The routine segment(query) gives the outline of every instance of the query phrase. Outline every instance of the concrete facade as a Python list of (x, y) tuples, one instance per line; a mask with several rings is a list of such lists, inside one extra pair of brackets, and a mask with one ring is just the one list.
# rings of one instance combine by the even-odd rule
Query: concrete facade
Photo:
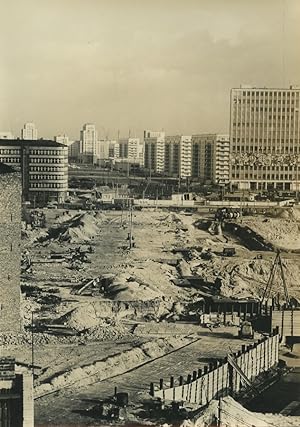
[(144, 164), (145, 168), (151, 172), (158, 173), (164, 173), (165, 149), (165, 132), (160, 132), (145, 130), (144, 133)]
[(67, 195), (68, 187), (68, 147), (53, 141), (45, 140), (32, 141), (26, 140), (0, 140), (0, 162), (14, 167), (20, 170), (22, 174), (23, 201), (29, 200), (35, 204), (43, 204), (54, 201), (62, 203)]
[(299, 128), (300, 122), (299, 113), (300, 89), (292, 86), (288, 89), (277, 89), (244, 87), (232, 89), (231, 94), (230, 129), (230, 156), (231, 160), (230, 177), (232, 188), (256, 190), (273, 190), (271, 189), (294, 191), (300, 189), (300, 180), (299, 176), (300, 164), (300, 135)]
[(212, 182), (213, 178), (214, 160), (214, 146), (216, 139), (216, 134), (201, 134), (197, 135), (192, 135), (192, 175), (194, 178), (198, 178), (200, 182), (205, 183)]
[(38, 138), (38, 132), (36, 128), (34, 123), (25, 123), (23, 128), (21, 131), (21, 139), (26, 140), (37, 140)]
[(83, 128), (80, 133), (80, 153), (81, 155), (91, 157), (93, 160), (93, 156), (96, 155), (96, 147), (98, 139), (98, 133), (94, 124), (90, 123), (83, 124)]
[(0, 332), (5, 333), (18, 333), (21, 329), (20, 306), (20, 273), (21, 255), (20, 251), (21, 237), (21, 198), (22, 190), (20, 174), (9, 167), (0, 163), (0, 240), (1, 244), (0, 259)]
[(225, 185), (229, 183), (229, 176), (230, 154), (230, 150), (229, 135), (221, 135), (217, 134), (215, 141), (213, 145), (213, 183), (221, 185)]
[(192, 137), (190, 136), (174, 135), (176, 136), (165, 136), (165, 155), (164, 170), (167, 176), (171, 176), (183, 178), (190, 177), (192, 173), (191, 165), (192, 155)]

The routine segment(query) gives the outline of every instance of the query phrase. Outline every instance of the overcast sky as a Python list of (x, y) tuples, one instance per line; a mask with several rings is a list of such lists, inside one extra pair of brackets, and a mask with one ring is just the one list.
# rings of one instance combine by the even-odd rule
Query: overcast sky
[(76, 139), (84, 122), (95, 122), (101, 136), (116, 138), (119, 128), (121, 135), (141, 135), (143, 129), (164, 130), (169, 134), (187, 134), (207, 132), (228, 132), (230, 89), (244, 83), (258, 86), (281, 87), (300, 83), (300, 57), (299, 52), (300, 30), (300, 0), (29, 0), (2, 0), (0, 6), (1, 21), (0, 32), (0, 131), (11, 130), (18, 136), (25, 121), (34, 121), (42, 138), (51, 137), (63, 132)]

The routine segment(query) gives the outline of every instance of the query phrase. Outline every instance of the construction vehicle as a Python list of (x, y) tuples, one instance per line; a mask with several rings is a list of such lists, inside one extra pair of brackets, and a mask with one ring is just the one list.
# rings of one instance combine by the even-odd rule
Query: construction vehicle
[(238, 336), (241, 338), (246, 338), (253, 339), (254, 337), (254, 331), (251, 322), (247, 321), (243, 321), (240, 326), (240, 328), (238, 332)]

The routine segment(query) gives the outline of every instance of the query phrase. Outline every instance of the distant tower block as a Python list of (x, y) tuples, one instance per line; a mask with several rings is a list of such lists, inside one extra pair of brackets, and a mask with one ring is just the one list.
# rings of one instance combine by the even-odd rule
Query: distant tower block
[(20, 251), (21, 233), (21, 175), (9, 166), (0, 163), (0, 333), (19, 333), (21, 328), (20, 305), (20, 271), (21, 255)]

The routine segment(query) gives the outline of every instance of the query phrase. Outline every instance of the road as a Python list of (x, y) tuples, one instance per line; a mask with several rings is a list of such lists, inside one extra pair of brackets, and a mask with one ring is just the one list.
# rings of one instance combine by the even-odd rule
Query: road
[[(96, 421), (82, 413), (89, 408), (101, 400), (113, 395), (114, 391), (114, 387), (118, 387), (118, 391), (129, 392), (130, 404), (140, 408), (143, 401), (149, 397), (149, 387), (151, 382), (158, 384), (160, 378), (164, 378), (165, 383), (168, 384), (170, 376), (174, 376), (177, 380), (181, 374), (184, 378), (195, 370), (202, 368), (210, 361), (216, 358), (224, 358), (228, 352), (239, 350), (244, 342), (231, 334), (236, 334), (236, 330), (229, 328), (223, 330), (214, 332), (206, 331), (201, 330), (201, 335), (197, 341), (187, 346), (126, 373), (110, 379), (99, 382), (82, 389), (76, 388), (62, 391), (39, 399), (35, 401), (36, 426), (42, 426), (50, 422), (54, 424), (59, 422), (68, 424), (77, 423), (82, 423), (79, 425), (90, 425), (91, 421), (95, 425), (101, 425), (101, 421)], [(54, 412), (52, 407), (56, 407)]]

